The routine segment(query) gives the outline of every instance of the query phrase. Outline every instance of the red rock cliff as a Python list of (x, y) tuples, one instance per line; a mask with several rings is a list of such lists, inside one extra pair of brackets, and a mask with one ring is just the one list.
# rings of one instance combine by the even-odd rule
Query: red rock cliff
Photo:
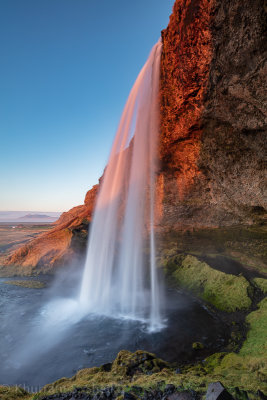
[(50, 231), (39, 236), (14, 252), (6, 261), (5, 265), (18, 265), (28, 267), (28, 266), (51, 267), (55, 265), (60, 265), (66, 261), (70, 261), (75, 254), (75, 250), (77, 250), (77, 242), (79, 243), (78, 247), (82, 247), (86, 244), (87, 236), (88, 224), (91, 219), (92, 214), (98, 187), (96, 184), (92, 189), (87, 192), (84, 203), (83, 205), (75, 207), (68, 211), (62, 214), (56, 223), (54, 228)]
[(259, 222), (263, 220), (266, 207), (266, 196), (264, 196), (264, 161), (266, 154), (265, 138), (267, 118), (267, 110), (263, 95), (266, 90), (266, 8), (263, 0), (251, 0), (244, 2), (240, 0), (176, 0), (168, 28), (162, 32), (163, 48), (161, 74), (161, 129), (160, 152), (162, 167), (158, 185), (162, 204), (161, 210), (162, 216), (158, 226), (163, 230), (184, 227), (207, 227)]

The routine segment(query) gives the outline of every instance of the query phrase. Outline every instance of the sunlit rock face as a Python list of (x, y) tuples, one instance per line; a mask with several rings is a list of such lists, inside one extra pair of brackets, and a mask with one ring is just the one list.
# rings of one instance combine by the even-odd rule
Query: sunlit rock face
[[(264, 151), (266, 147), (264, 141), (267, 119), (266, 103), (264, 97), (266, 90), (266, 9), (262, 0), (176, 0), (168, 27), (162, 32), (163, 48), (161, 64), (161, 87), (160, 96), (161, 118), (161, 131), (159, 151), (161, 166), (156, 184), (157, 198), (155, 222), (159, 231), (174, 229), (227, 226), (239, 223), (249, 224), (262, 221), (265, 215), (266, 203), (264, 181)], [(85, 248), (88, 223), (91, 217), (98, 186), (96, 186), (87, 193), (84, 205), (75, 207), (61, 216), (53, 230), (34, 240), (14, 253), (6, 263), (24, 265), (56, 265), (70, 259), (74, 254)]]
[(176, 0), (167, 30), (162, 31), (163, 51), (161, 73), (161, 134), (160, 155), (162, 162), (162, 171), (158, 182), (160, 195), (158, 208), (161, 216), (158, 220), (158, 227), (163, 230), (172, 228), (218, 226), (258, 222), (263, 219), (266, 202), (264, 194), (264, 134), (266, 130), (267, 112), (264, 100), (266, 68), (266, 41), (264, 41), (266, 29), (266, 9), (262, 0), (242, 2), (238, 0), (211, 1), (207, 0)]
[(87, 192), (85, 199), (84, 204), (73, 208), (67, 212), (63, 213), (55, 224), (55, 227), (50, 231), (31, 241), (17, 250), (6, 260), (5, 265), (18, 265), (26, 267), (37, 266), (42, 267), (44, 271), (54, 266), (60, 265), (71, 260), (76, 258), (78, 254), (82, 254), (86, 247), (87, 239), (88, 225), (92, 215), (98, 189), (98, 185), (94, 185), (92, 189)]

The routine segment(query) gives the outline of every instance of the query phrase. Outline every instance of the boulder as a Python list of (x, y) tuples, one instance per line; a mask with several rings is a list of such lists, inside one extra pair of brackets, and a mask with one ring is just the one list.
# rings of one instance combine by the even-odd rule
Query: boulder
[(206, 400), (234, 400), (233, 398), (220, 382), (216, 382), (209, 384), (208, 389), (206, 395)]

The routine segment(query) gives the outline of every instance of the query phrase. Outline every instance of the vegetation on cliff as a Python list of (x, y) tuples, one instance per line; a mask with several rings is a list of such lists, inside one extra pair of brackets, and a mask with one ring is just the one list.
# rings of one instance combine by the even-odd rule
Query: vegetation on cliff
[(166, 261), (165, 266), (170, 281), (175, 282), (178, 286), (189, 290), (207, 302), (211, 304), (220, 310), (230, 312), (243, 309), (248, 309), (251, 305), (251, 300), (249, 294), (252, 290), (252, 289), (248, 281), (242, 276), (236, 276), (212, 269), (207, 263), (199, 261), (196, 257), (189, 255), (175, 256)]
[(254, 278), (253, 281), (256, 286), (265, 294), (267, 294), (267, 279), (261, 278)]
[(47, 285), (43, 282), (42, 282), (34, 280), (9, 280), (4, 282), (5, 284), (18, 286), (27, 288), (31, 288), (38, 289), (43, 288)]

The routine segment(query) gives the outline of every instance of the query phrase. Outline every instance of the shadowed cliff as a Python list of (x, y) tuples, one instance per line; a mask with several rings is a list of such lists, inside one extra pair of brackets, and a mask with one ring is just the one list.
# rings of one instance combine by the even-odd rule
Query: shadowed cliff
[(162, 127), (160, 153), (162, 161), (162, 170), (159, 182), (163, 200), (161, 228), (179, 228), (183, 225), (190, 227), (207, 227), (257, 223), (264, 220), (266, 208), (266, 186), (264, 162), (266, 158), (266, 135), (267, 111), (265, 98), (266, 88), (266, 9), (262, 0), (242, 2), (238, 1), (178, 0), (175, 4), (168, 28), (162, 32), (163, 42), (161, 94), (161, 111)]

